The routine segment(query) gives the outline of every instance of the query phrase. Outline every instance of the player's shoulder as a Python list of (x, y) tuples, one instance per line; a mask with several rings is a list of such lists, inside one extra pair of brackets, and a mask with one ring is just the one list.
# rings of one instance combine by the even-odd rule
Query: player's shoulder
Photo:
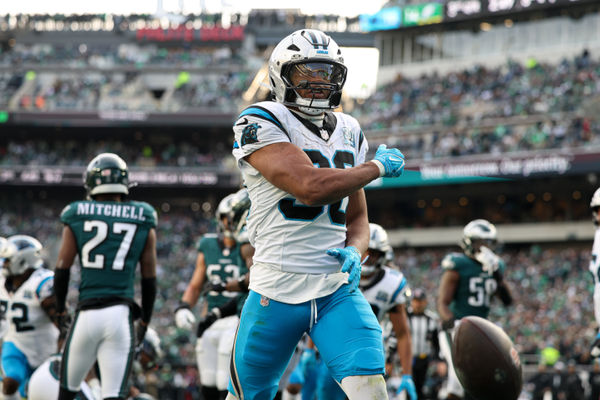
[(215, 233), (206, 233), (199, 239), (198, 244), (198, 249), (201, 250), (206, 248), (210, 246), (214, 246), (218, 244), (219, 236)]
[(272, 101), (262, 101), (251, 105), (242, 110), (236, 121), (235, 126), (239, 126), (243, 122), (248, 121), (249, 118), (267, 121), (283, 129), (285, 120), (290, 116), (290, 112), (287, 107), (280, 103)]
[(466, 266), (471, 263), (471, 259), (463, 253), (453, 252), (446, 255), (442, 260), (441, 265), (443, 269), (448, 270), (458, 270)]
[(31, 274), (30, 278), (41, 280), (45, 280), (45, 279), (54, 277), (54, 271), (50, 270), (46, 268), (38, 268)]
[(334, 111), (334, 112), (330, 113), (335, 116), (337, 120), (347, 126), (360, 129), (360, 125), (357, 119), (348, 114), (341, 112)]
[(395, 269), (388, 266), (384, 266), (381, 268), (385, 271), (384, 279), (392, 280), (400, 282), (406, 279), (401, 271)]
[(66, 224), (70, 223), (77, 215), (77, 210), (82, 207), (85, 208), (86, 206), (89, 207), (89, 201), (81, 200), (79, 201), (74, 201), (65, 206), (61, 212), (60, 217), (61, 221)]
[(141, 207), (143, 211), (144, 220), (152, 226), (156, 226), (158, 221), (157, 213), (153, 206), (146, 202), (134, 200), (130, 200), (126, 202), (135, 207)]

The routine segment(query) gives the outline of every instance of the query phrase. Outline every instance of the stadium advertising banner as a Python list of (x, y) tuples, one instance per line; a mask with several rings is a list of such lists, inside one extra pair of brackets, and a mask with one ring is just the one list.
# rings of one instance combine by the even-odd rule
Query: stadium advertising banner
[(136, 30), (136, 38), (138, 41), (155, 42), (233, 42), (231, 41), (241, 42), (244, 38), (244, 26), (232, 26), (228, 28), (216, 27), (211, 27), (196, 29), (180, 26), (177, 28), (166, 29), (158, 28), (144, 28)]
[(473, 159), (447, 159), (435, 161), (416, 163), (408, 163), (401, 179), (379, 179), (370, 184), (368, 188), (383, 188), (412, 186), (450, 184), (482, 182), (492, 182), (496, 180), (517, 180), (535, 177), (571, 175), (597, 171), (597, 166), (600, 161), (600, 153), (572, 152), (574, 153), (542, 154), (501, 155), (494, 157), (489, 157)]
[(402, 25), (405, 27), (421, 25), (433, 24), (442, 22), (444, 11), (443, 4), (437, 3), (426, 3), (424, 4), (413, 5), (404, 7), (403, 12), (403, 21)]
[[(239, 174), (218, 173), (213, 171), (186, 170), (162, 168), (142, 169), (131, 168), (129, 176), (131, 181), (143, 186), (164, 187), (210, 187), (214, 186), (235, 187), (239, 185)], [(84, 166), (80, 167), (28, 166), (17, 166), (13, 167), (3, 167), (0, 171), (0, 184), (45, 186), (50, 185), (81, 186), (83, 182), (83, 174)]]
[(399, 7), (389, 7), (381, 10), (374, 14), (361, 14), (359, 17), (359, 25), (361, 30), (366, 32), (396, 29), (402, 26), (402, 9)]
[(444, 21), (460, 20), (493, 16), (499, 14), (506, 14), (546, 8), (556, 6), (565, 6), (578, 4), (591, 3), (598, 0), (447, 0), (444, 9)]

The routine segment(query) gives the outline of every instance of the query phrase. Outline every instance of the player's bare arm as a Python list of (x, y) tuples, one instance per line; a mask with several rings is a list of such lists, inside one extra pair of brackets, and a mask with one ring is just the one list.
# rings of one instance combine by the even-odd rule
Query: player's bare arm
[(70, 227), (65, 225), (63, 228), (62, 235), (61, 247), (59, 251), (58, 258), (56, 264), (56, 269), (69, 269), (72, 265), (77, 254), (76, 240), (74, 235)]
[(399, 304), (394, 309), (389, 312), (389, 318), (392, 323), (393, 329), (397, 338), (397, 352), (402, 368), (402, 374), (407, 374), (412, 375), (412, 345), (407, 314), (405, 305)]
[(72, 265), (77, 254), (76, 239), (70, 227), (65, 225), (62, 232), (62, 239), (55, 270), (54, 288), (56, 297), (56, 313), (64, 317), (65, 313), (66, 297), (67, 297), (70, 271)]
[(369, 234), (370, 230), (369, 225), (366, 199), (365, 194), (363, 189), (361, 189), (349, 196), (349, 202), (346, 211), (347, 235), (346, 245), (355, 247), (359, 250), (361, 254), (365, 253), (369, 244)]
[(156, 230), (153, 228), (149, 230), (148, 235), (144, 249), (140, 259), (141, 273), (143, 278), (156, 278), (156, 264), (157, 260), (156, 249)]
[(201, 291), (206, 279), (206, 266), (204, 254), (201, 252), (199, 252), (196, 261), (196, 266), (192, 277), (182, 297), (181, 301), (188, 304), (192, 306), (196, 304), (200, 296)]
[(291, 194), (302, 203), (310, 206), (331, 204), (348, 196), (380, 176), (379, 168), (372, 162), (367, 162), (355, 167), (343, 169), (333, 168), (317, 168), (303, 151), (295, 145), (290, 143), (275, 143), (257, 150), (246, 157), (246, 161), (259, 171), (267, 180), (277, 187)]
[(442, 321), (450, 321), (455, 318), (449, 307), (458, 286), (459, 279), (460, 277), (457, 271), (448, 270), (443, 273), (440, 286), (439, 288), (437, 306), (439, 315)]

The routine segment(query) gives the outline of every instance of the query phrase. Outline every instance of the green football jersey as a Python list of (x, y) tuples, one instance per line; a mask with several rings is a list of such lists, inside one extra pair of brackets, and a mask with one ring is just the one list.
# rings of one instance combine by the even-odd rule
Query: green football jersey
[[(229, 280), (237, 280), (248, 271), (245, 263), (240, 254), (240, 244), (236, 244), (233, 248), (226, 248), (215, 234), (206, 234), (200, 241), (198, 245), (198, 251), (203, 253), (206, 267), (206, 281), (216, 283), (225, 283)], [(233, 298), (241, 296), (239, 292), (231, 292), (227, 291), (221, 292), (209, 291), (206, 296), (208, 307), (209, 310), (215, 307), (219, 307)]]
[(148, 203), (133, 201), (118, 202), (89, 200), (70, 203), (62, 212), (61, 221), (70, 227), (75, 237), (81, 266), (81, 281), (78, 295), (80, 301), (92, 298), (119, 297), (134, 299), (134, 281), (136, 268), (145, 247), (149, 231), (157, 226), (157, 216), (155, 211)]
[[(490, 273), (484, 271), (481, 264), (477, 261), (461, 253), (453, 253), (446, 255), (442, 262), (442, 268), (445, 270), (453, 270), (459, 272), (459, 282), (453, 299), (450, 305), (450, 309), (457, 320), (466, 316), (478, 316), (483, 318), (487, 318), (489, 311), (491, 298), (497, 290), (497, 283)], [(505, 268), (504, 262), (501, 259), (499, 269), (502, 274)]]

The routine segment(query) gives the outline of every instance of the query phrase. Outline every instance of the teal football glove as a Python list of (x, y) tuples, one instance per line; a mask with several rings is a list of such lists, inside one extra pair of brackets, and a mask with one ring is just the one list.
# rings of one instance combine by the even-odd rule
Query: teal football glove
[(346, 272), (349, 274), (348, 279), (348, 283), (351, 285), (350, 292), (353, 292), (358, 286), (361, 274), (361, 256), (359, 250), (353, 246), (348, 246), (344, 248), (336, 248), (327, 250), (327, 254), (336, 258), (342, 265), (341, 272)]
[(417, 395), (415, 386), (411, 375), (405, 374), (406, 375), (402, 375), (401, 382), (399, 386), (396, 395), (400, 394), (402, 391), (406, 390), (406, 391), (409, 396), (410, 400), (417, 400)]
[(385, 144), (381, 144), (377, 150), (374, 158), (372, 161), (380, 168), (380, 177), (397, 177), (402, 174), (405, 164), (404, 156), (398, 149), (394, 148), (388, 149)]

